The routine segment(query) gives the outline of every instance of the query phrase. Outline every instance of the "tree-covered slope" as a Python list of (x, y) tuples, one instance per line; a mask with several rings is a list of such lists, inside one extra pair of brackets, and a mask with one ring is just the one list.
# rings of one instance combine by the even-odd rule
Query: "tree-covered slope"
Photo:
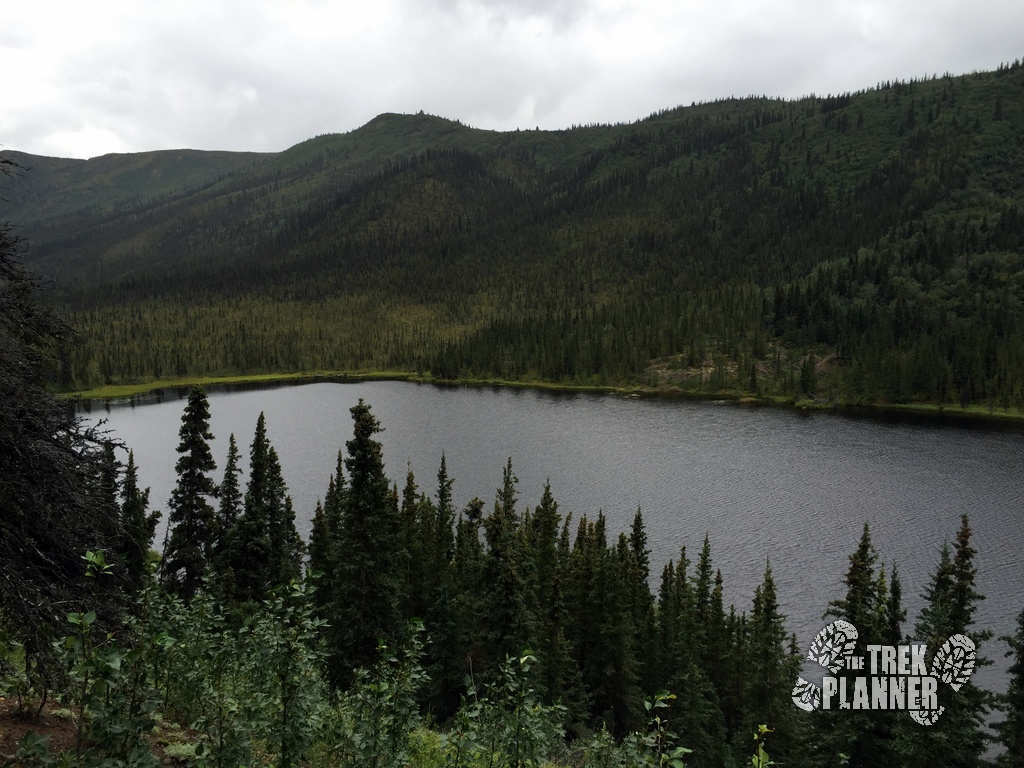
[(96, 212), (70, 202), (44, 222), (12, 207), (7, 214), (23, 226), (37, 266), (58, 274), (82, 331), (80, 346), (66, 350), (68, 386), (182, 375), (325, 369), (418, 369), (438, 375), (648, 383), (856, 402), (924, 400), (1018, 407), (1024, 402), (1024, 217), (1024, 68), (1017, 63), (990, 73), (883, 84), (863, 92), (790, 101), (764, 98), (731, 99), (669, 110), (632, 124), (546, 131), (489, 132), (427, 115), (383, 115), (352, 133), (317, 138), (227, 173), (212, 172), (188, 192), (149, 195), (139, 203)]

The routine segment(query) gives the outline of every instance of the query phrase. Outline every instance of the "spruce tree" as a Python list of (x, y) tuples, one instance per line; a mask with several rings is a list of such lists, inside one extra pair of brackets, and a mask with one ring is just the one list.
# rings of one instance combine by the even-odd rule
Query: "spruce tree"
[(351, 410), (354, 423), (354, 436), (346, 445), (348, 456), (345, 461), (348, 483), (341, 523), (336, 584), (330, 619), (334, 628), (329, 666), (330, 677), (335, 685), (347, 685), (355, 668), (371, 666), (377, 655), (377, 643), (381, 638), (391, 647), (399, 639), (401, 620), (402, 576), (405, 559), (399, 511), (393, 501), (385, 471), (381, 444), (373, 438), (382, 428), (369, 407), (361, 400)]
[(539, 658), (541, 666), (542, 693), (553, 700), (561, 697), (564, 672), (559, 647), (564, 641), (564, 604), (561, 594), (561, 579), (558, 550), (561, 521), (557, 503), (551, 493), (550, 482), (546, 482), (540, 503), (531, 517), (529, 537), (535, 588), (531, 608), (537, 618), (541, 654)]
[(238, 524), (242, 509), (242, 495), (238, 477), (242, 472), (239, 462), (240, 456), (233, 432), (229, 437), (229, 444), (223, 478), (219, 488), (219, 500), (217, 514), (217, 532), (214, 547), (213, 567), (219, 584), (219, 590), (224, 597), (234, 599), (236, 590), (234, 568), (238, 560)]
[[(937, 703), (945, 709), (936, 723), (926, 727), (905, 719), (899, 722), (898, 741), (903, 764), (910, 768), (928, 768), (937, 764), (959, 768), (975, 768), (984, 764), (984, 756), (989, 739), (985, 729), (985, 721), (993, 703), (992, 694), (979, 688), (972, 680), (968, 680), (957, 692), (944, 685), (939, 686)], [(940, 562), (924, 593), (925, 604), (915, 626), (915, 640), (926, 643), (929, 668), (937, 650), (954, 634), (964, 634), (971, 638), (977, 650), (976, 667), (990, 663), (979, 653), (983, 642), (991, 638), (991, 632), (979, 630), (974, 627), (973, 619), (978, 603), (983, 597), (976, 589), (977, 568), (973, 560), (977, 552), (970, 540), (972, 534), (967, 516), (963, 514), (953, 553), (945, 543), (940, 553)]]
[(180, 441), (177, 451), (180, 455), (176, 464), (177, 482), (169, 501), (169, 532), (161, 567), (161, 578), (167, 589), (182, 597), (188, 598), (195, 594), (210, 563), (216, 523), (214, 510), (209, 499), (216, 495), (216, 485), (209, 475), (216, 467), (209, 444), (213, 437), (209, 430), (209, 407), (205, 392), (201, 387), (195, 387), (191, 391), (183, 416), (179, 433)]
[(244, 601), (258, 601), (264, 599), (272, 588), (286, 583), (300, 576), (303, 546), (294, 524), (294, 510), (283, 478), (277, 453), (267, 437), (265, 415), (260, 413), (250, 451), (250, 471), (244, 499), (243, 512), (236, 526), (238, 543), (234, 550), (232, 568), (239, 598)]
[(315, 612), (318, 618), (328, 621), (333, 599), (333, 589), (338, 576), (338, 559), (342, 514), (346, 493), (344, 473), (344, 455), (340, 450), (337, 457), (336, 473), (329, 478), (327, 491), (322, 505), (318, 500), (312, 523), (308, 551), (308, 572), (317, 576), (317, 581), (313, 597)]
[(292, 500), (288, 494), (276, 450), (270, 445), (267, 456), (267, 480), (266, 511), (270, 549), (269, 574), (269, 584), (273, 587), (286, 584), (300, 577), (304, 546), (295, 527), (295, 517)]
[(265, 416), (262, 412), (258, 418), (253, 440), (250, 446), (249, 473), (243, 505), (243, 511), (237, 523), (237, 546), (233, 548), (231, 569), (233, 573), (237, 597), (240, 602), (257, 602), (265, 598), (271, 586), (273, 574), (270, 532), (270, 514), (268, 508), (268, 498), (271, 494), (270, 483), (270, 444), (267, 437)]
[(702, 632), (697, 615), (697, 591), (695, 587), (700, 581), (699, 573), (692, 577), (689, 573), (690, 559), (682, 546), (677, 565), (671, 560), (663, 571), (658, 600), (659, 645), (658, 668), (663, 678), (656, 687), (670, 691), (677, 696), (670, 713), (670, 722), (681, 743), (694, 750), (690, 761), (705, 767), (728, 765), (731, 757), (727, 740), (724, 719), (717, 693), (710, 681), (705, 665)]
[(454, 552), (454, 540), (455, 510), (453, 502), (452, 491), (454, 481), (448, 474), (446, 458), (443, 452), (437, 476), (437, 502), (435, 508), (437, 518), (433, 528), (436, 539), (434, 545), (431, 550), (435, 558), (431, 570), (440, 570), (450, 565)]
[[(461, 511), (456, 525), (453, 566), (454, 598), (453, 597), (455, 619), (465, 652), (462, 658), (471, 659), (484, 656), (484, 629), (479, 619), (483, 609), (484, 599), (480, 588), (484, 566), (484, 551), (481, 539), (484, 501), (475, 496)], [(461, 684), (461, 673), (458, 680)]]
[[(898, 598), (892, 598), (883, 568), (876, 568), (879, 558), (871, 539), (869, 523), (865, 523), (856, 549), (849, 557), (850, 564), (844, 579), (846, 594), (843, 599), (832, 601), (824, 618), (843, 618), (859, 630), (855, 654), (867, 658), (867, 645), (884, 644), (897, 633), (904, 614)], [(893, 734), (899, 715), (906, 717), (905, 713), (863, 710), (833, 710), (817, 710), (811, 716), (812, 734), (810, 746), (814, 759), (823, 765), (839, 765), (841, 755), (847, 755), (848, 765), (854, 768), (871, 768), (898, 764)], [(839, 675), (852, 674), (840, 669)]]
[(113, 541), (119, 529), (120, 505), (118, 499), (120, 484), (119, 478), (122, 465), (117, 459), (114, 442), (106, 441), (103, 445), (99, 470), (95, 479), (94, 494), (94, 503), (100, 511), (103, 524), (105, 537)]
[(426, 573), (424, 559), (429, 556), (428, 550), (433, 541), (432, 528), (434, 521), (432, 512), (425, 521), (420, 511), (420, 502), (414, 475), (410, 466), (407, 471), (406, 482), (402, 492), (400, 509), (403, 545), (408, 555), (405, 566), (403, 591), (405, 598), (402, 613), (407, 618), (424, 616), (427, 602), (425, 578)]
[(318, 498), (312, 521), (308, 549), (308, 569), (310, 573), (314, 573), (321, 577), (333, 572), (331, 551), (335, 544), (322, 502)]
[[(67, 401), (52, 394), (59, 368), (53, 354), (70, 343), (71, 328), (43, 301), (41, 281), (21, 264), (23, 247), (8, 224), (0, 223), (0, 559), (3, 563), (3, 575), (0, 579), (0, 632), (22, 645), (26, 677), (43, 692), (60, 665), (51, 640), (67, 629), (66, 617), (69, 607), (90, 606), (101, 618), (117, 616), (125, 603), (114, 580), (83, 579), (83, 553), (88, 550), (116, 551), (121, 543), (121, 531), (111, 540), (109, 519), (96, 503), (93, 490), (102, 457), (103, 436), (77, 416)], [(11, 174), (17, 167), (10, 159), (0, 156), (0, 176)]]
[(902, 584), (899, 578), (897, 565), (894, 563), (892, 567), (888, 587), (888, 598), (885, 611), (886, 623), (884, 638), (884, 645), (899, 645), (903, 639), (902, 623), (907, 619), (907, 612), (902, 602)]
[(486, 545), (481, 587), (484, 604), (481, 619), (484, 629), (488, 663), (498, 666), (506, 657), (521, 654), (523, 650), (534, 647), (536, 619), (530, 606), (529, 589), (532, 567), (528, 559), (516, 509), (518, 480), (513, 472), (510, 458), (504, 470), (502, 487), (497, 490), (494, 509), (484, 522)]
[(122, 543), (120, 549), (120, 555), (124, 562), (127, 574), (126, 578), (131, 592), (136, 593), (142, 589), (149, 572), (148, 561), (157, 522), (159, 518), (159, 512), (148, 513), (150, 488), (140, 489), (138, 485), (138, 475), (133, 452), (130, 451), (121, 488), (121, 503)]
[(789, 764), (802, 750), (802, 741), (800, 717), (803, 713), (793, 705), (790, 694), (798, 676), (800, 656), (792, 653), (784, 624), (785, 617), (779, 612), (776, 590), (770, 563), (767, 563), (762, 584), (756, 588), (749, 622), (750, 636), (748, 659), (749, 669), (744, 700), (744, 724), (737, 735), (737, 761), (743, 760), (749, 750), (750, 736), (760, 724), (768, 724), (775, 733), (771, 740), (776, 747), (772, 753), (772, 758), (783, 764)]
[(448, 475), (446, 457), (442, 454), (437, 480), (436, 503), (420, 505), (421, 515), (434, 514), (431, 525), (422, 524), (421, 529), (430, 533), (434, 539), (424, 549), (424, 589), (428, 599), (428, 606), (424, 618), (433, 642), (428, 650), (429, 658), (428, 673), (430, 680), (427, 705), (441, 719), (453, 714), (457, 708), (463, 675), (462, 667), (465, 656), (461, 653), (466, 639), (459, 634), (458, 591), (453, 559), (455, 550), (455, 516), (452, 500), (453, 479)]
[(653, 652), (656, 646), (655, 639), (656, 634), (655, 625), (654, 599), (649, 585), (650, 573), (650, 551), (647, 546), (648, 539), (641, 509), (638, 507), (632, 522), (628, 539), (629, 549), (627, 576), (629, 583), (629, 602), (633, 632), (633, 645), (640, 684), (646, 695), (652, 695), (656, 690)]
[(1005, 752), (1000, 756), (998, 764), (1006, 768), (1024, 768), (1024, 610), (1017, 619), (1017, 629), (1014, 635), (1000, 638), (1010, 646), (1006, 655), (1012, 660), (1009, 669), (1009, 684), (1001, 702), (1005, 717), (996, 727)]

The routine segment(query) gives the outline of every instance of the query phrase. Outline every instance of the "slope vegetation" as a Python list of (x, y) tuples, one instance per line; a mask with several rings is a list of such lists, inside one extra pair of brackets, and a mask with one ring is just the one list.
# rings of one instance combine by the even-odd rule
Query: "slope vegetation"
[(493, 133), (428, 115), (382, 115), (351, 134), (320, 136), (279, 154), (153, 153), (76, 161), (18, 158), (20, 164), (45, 169), (26, 174), (21, 197), (0, 212), (20, 224), (36, 267), (57, 276), (81, 333), (79, 345), (63, 350), (65, 387), (187, 376), (325, 370), (416, 370), (440, 377), (487, 377), (584, 383), (630, 383), (855, 403), (950, 402), (1014, 409), (1024, 406), (1024, 69), (1017, 62), (992, 72), (881, 84), (863, 92), (790, 101), (764, 98), (730, 99), (668, 110), (632, 124)]

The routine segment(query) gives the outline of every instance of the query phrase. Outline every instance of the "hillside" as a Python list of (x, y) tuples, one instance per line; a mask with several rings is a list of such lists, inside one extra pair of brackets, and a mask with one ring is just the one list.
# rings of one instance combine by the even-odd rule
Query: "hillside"
[(427, 115), (383, 115), (351, 133), (318, 137), (276, 155), (162, 152), (72, 161), (16, 157), (28, 171), (0, 207), (31, 243), (30, 264), (57, 277), (81, 334), (80, 344), (63, 351), (65, 387), (178, 376), (318, 370), (416, 370), (442, 377), (487, 377), (595, 383), (623, 382), (847, 402), (947, 402), (1005, 408), (1024, 407), (1024, 217), (1024, 69), (1017, 63), (989, 73), (884, 84), (862, 92), (790, 101), (764, 98), (730, 99), (668, 110), (632, 124), (498, 133)]

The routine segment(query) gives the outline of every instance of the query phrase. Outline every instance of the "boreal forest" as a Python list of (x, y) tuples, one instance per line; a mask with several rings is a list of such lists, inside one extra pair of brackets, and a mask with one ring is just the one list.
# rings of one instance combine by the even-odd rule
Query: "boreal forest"
[(278, 154), (169, 151), (68, 160), (2, 153), (27, 170), (4, 193), (0, 211), (32, 245), (25, 258), (33, 268), (54, 278), (78, 336), (59, 350), (63, 389), (213, 376), (297, 372), (396, 372), (435, 379), (504, 380), (627, 386), (840, 404), (932, 404), (1018, 411), (1024, 403), (1024, 68), (1015, 61), (988, 72), (879, 83), (862, 91), (799, 99), (735, 98), (669, 109), (630, 124), (579, 126), (560, 131), (485, 132), (434, 116), (386, 114), (347, 134), (319, 136)]
[[(296, 532), (294, 508), (262, 415), (250, 435), (231, 436), (223, 466), (212, 458), (209, 400), (196, 386), (182, 413), (172, 495), (150, 500), (130, 449), (77, 417), (58, 391), (225, 374), (392, 371), (431, 378), (635, 386), (833, 403), (932, 404), (1014, 412), (1024, 407), (1024, 69), (1018, 61), (990, 72), (883, 83), (861, 92), (797, 100), (731, 99), (668, 110), (632, 124), (496, 134), (428, 115), (384, 115), (350, 134), (323, 136), (270, 155), (173, 151), (68, 160), (2, 153), (0, 262), (0, 764), (27, 768), (153, 766), (681, 767), (1024, 765), (1024, 612), (1013, 635), (998, 639), (977, 623), (979, 559), (967, 514), (939, 553), (917, 617), (908, 617), (899, 570), (885, 567), (866, 524), (823, 622), (841, 619), (858, 627), (857, 651), (919, 639), (932, 663), (949, 637), (963, 634), (978, 648), (978, 665), (1009, 648), (1008, 689), (999, 695), (971, 683), (939, 689), (937, 722), (923, 727), (904, 711), (800, 709), (792, 698), (808, 649), (798, 647), (779, 609), (771, 551), (749, 553), (765, 565), (750, 605), (726, 605), (712, 540), (653, 571), (641, 509), (626, 532), (611, 534), (600, 510), (577, 519), (560, 511), (555, 488), (525, 501), (510, 458), (493, 499), (457, 499), (454, 468), (440, 454), (436, 477), (388, 476), (371, 403), (359, 402), (305, 542)], [(156, 543), (157, 505), (166, 511), (166, 539)]]

